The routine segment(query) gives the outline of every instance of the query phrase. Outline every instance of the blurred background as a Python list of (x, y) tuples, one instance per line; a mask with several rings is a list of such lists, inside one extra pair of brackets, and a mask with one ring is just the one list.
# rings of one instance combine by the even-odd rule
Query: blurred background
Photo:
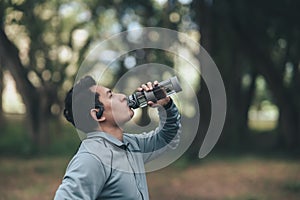
[[(144, 27), (162, 27), (185, 33), (205, 48), (218, 66), (225, 85), (227, 97), (227, 117), (221, 137), (212, 152), (206, 158), (199, 160), (198, 154), (210, 117), (210, 101), (205, 82), (200, 78), (195, 88), (200, 106), (201, 118), (197, 135), (193, 143), (183, 156), (169, 167), (148, 174), (150, 199), (297, 199), (300, 195), (300, 61), (300, 28), (299, 17), (300, 0), (251, 1), (225, 0), (115, 0), (111, 1), (105, 0), (0, 0), (0, 163), (0, 199), (51, 199), (60, 183), (68, 162), (79, 146), (80, 141), (75, 129), (62, 118), (63, 101), (67, 90), (72, 87), (78, 68), (91, 49), (102, 40), (123, 31)], [(137, 66), (143, 61), (161, 63), (172, 66), (175, 62), (171, 56), (163, 56), (159, 51), (149, 50), (133, 52), (119, 61), (113, 79), (117, 80), (130, 68)], [(143, 110), (140, 119), (140, 124), (147, 123), (148, 110)]]

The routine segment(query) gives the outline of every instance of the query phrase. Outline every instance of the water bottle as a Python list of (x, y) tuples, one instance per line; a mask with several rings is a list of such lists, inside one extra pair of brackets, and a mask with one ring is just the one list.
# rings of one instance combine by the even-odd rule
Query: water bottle
[(127, 97), (128, 106), (133, 109), (140, 108), (138, 107), (142, 108), (148, 105), (146, 102), (151, 101), (155, 103), (159, 100), (178, 92), (182, 91), (182, 89), (179, 82), (177, 77), (175, 76), (167, 80), (157, 83), (159, 84), (152, 89), (154, 90), (148, 91), (137, 91), (135, 92), (131, 95)]

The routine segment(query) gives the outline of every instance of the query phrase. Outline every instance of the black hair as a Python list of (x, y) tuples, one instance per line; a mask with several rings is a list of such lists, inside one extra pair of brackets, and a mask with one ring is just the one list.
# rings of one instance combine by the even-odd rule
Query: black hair
[(65, 105), (64, 114), (65, 118), (77, 128), (84, 132), (91, 132), (96, 130), (98, 123), (94, 120), (90, 114), (90, 110), (93, 108), (98, 108), (102, 109), (102, 113), (104, 108), (103, 103), (99, 101), (100, 94), (96, 92), (90, 91), (92, 86), (96, 85), (96, 81), (90, 76), (85, 76), (84, 78), (80, 79), (80, 81), (73, 86), (68, 92), (65, 99)]

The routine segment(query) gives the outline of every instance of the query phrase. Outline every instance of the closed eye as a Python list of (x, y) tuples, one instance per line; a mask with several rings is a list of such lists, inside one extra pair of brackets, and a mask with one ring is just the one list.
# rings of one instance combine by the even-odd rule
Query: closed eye
[(109, 98), (111, 98), (113, 94), (111, 90), (108, 90), (106, 93)]

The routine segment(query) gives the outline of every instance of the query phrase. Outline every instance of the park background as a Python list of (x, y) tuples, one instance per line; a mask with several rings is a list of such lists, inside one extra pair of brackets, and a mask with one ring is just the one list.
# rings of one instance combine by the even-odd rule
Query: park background
[[(0, 0), (0, 97), (0, 199), (51, 199), (60, 183), (68, 162), (77, 149), (80, 141), (76, 131), (62, 117), (63, 101), (67, 90), (72, 86), (78, 69), (83, 60), (94, 45), (114, 34), (143, 27), (162, 27), (185, 33), (199, 43), (206, 49), (217, 65), (224, 81), (227, 98), (227, 112), (225, 124), (221, 137), (212, 152), (203, 159), (198, 159), (198, 152), (210, 119), (210, 104), (209, 95), (204, 81), (200, 79), (196, 90), (200, 108), (201, 118), (197, 135), (193, 143), (181, 158), (168, 167), (155, 172), (148, 173), (148, 181), (151, 199), (297, 199), (300, 195), (300, 92), (300, 33), (299, 14), (300, 2), (296, 0), (251, 1), (225, 0), (152, 0), (147, 1), (135, 0), (72, 0)], [(144, 61), (162, 63), (172, 67), (174, 61), (169, 56), (163, 56), (157, 51), (145, 50), (143, 57), (135, 59), (135, 66)], [(128, 70), (125, 59), (120, 61), (115, 80)], [(149, 112), (145, 109), (142, 113), (139, 123), (147, 123)], [(129, 58), (137, 56), (133, 52)]]

